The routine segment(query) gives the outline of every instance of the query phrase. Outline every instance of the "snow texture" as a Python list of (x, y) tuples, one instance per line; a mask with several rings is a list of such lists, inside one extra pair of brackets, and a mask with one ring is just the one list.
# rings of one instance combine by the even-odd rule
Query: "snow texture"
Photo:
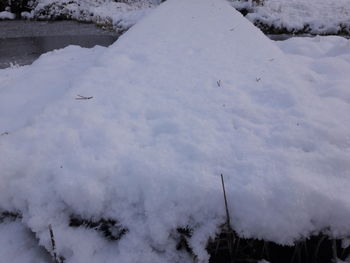
[[(209, 257), (205, 249), (208, 236), (215, 236), (225, 219), (225, 213), (219, 174), (224, 174), (233, 227), (241, 236), (261, 238), (288, 245), (297, 239), (327, 229), (328, 234), (341, 238), (350, 236), (350, 179), (350, 114), (350, 95), (348, 86), (350, 67), (350, 41), (339, 37), (292, 39), (275, 44), (223, 0), (168, 0), (134, 26), (109, 48), (98, 47), (87, 49), (72, 46), (43, 55), (30, 66), (0, 70), (0, 211), (22, 211), (24, 227), (34, 232), (41, 245), (51, 250), (48, 223), (54, 229), (58, 253), (66, 258), (66, 263), (95, 262), (192, 262), (189, 255), (176, 249), (176, 228), (190, 226), (194, 231), (189, 243), (200, 262), (207, 262)], [(93, 219), (112, 218), (129, 230), (119, 241), (109, 241), (97, 232), (83, 227), (68, 227), (71, 214)], [(77, 101), (78, 95), (94, 98)], [(2, 225), (0, 233), (8, 233)]]
[(34, 234), (24, 227), (21, 223), (17, 222), (6, 222), (0, 224), (0, 253), (2, 262), (25, 263), (46, 263), (50, 262), (50, 256), (41, 248), (36, 244), (37, 242), (35, 239)]
[(127, 29), (133, 25), (152, 10), (158, 3), (157, 0), (146, 0), (124, 1), (117, 2), (113, 0), (44, 0), (37, 0), (36, 4), (30, 14), (26, 12), (22, 13), (23, 17), (27, 18), (46, 19), (71, 19), (88, 22), (93, 22), (98, 24), (111, 26), (117, 30), (123, 30)]
[(264, 3), (257, 6), (256, 1), (236, 0), (231, 0), (234, 7), (240, 9), (244, 8), (249, 9), (251, 13), (246, 16), (253, 23), (266, 25), (285, 29), (290, 32), (304, 31), (315, 34), (321, 34), (350, 33), (350, 0), (269, 0), (259, 1)]

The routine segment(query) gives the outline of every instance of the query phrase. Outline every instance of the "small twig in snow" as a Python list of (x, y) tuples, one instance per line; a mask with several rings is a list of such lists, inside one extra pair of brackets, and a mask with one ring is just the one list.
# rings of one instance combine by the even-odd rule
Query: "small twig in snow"
[(228, 208), (228, 204), (227, 200), (225, 187), (223, 175), (221, 173), (221, 180), (222, 186), (224, 197), (225, 204), (226, 216), (226, 225), (227, 229), (231, 229), (230, 217)]
[(60, 263), (58, 259), (56, 251), (56, 247), (54, 235), (51, 224), (49, 224), (49, 229), (51, 241), (52, 250), (54, 261), (56, 263)]
[(218, 80), (217, 83), (218, 87), (222, 87), (221, 82), (221, 80)]
[(88, 100), (93, 98), (93, 96), (88, 97), (79, 95), (76, 95), (78, 96), (74, 99), (79, 100)]
[(0, 134), (0, 136), (8, 135), (10, 133), (8, 132), (4, 132)]

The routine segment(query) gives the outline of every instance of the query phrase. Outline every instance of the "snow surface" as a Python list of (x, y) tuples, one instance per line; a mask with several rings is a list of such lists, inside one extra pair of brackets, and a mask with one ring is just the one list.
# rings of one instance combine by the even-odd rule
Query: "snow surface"
[(1, 12), (0, 13), (0, 20), (6, 20), (4, 19), (8, 20), (12, 20), (15, 19), (16, 15), (15, 17), (15, 14), (12, 13), (7, 11), (3, 11)]
[[(254, 23), (262, 28), (271, 27), (296, 33), (297, 32), (317, 34), (350, 34), (350, 0), (246, 0), (228, 0), (236, 8), (240, 10), (245, 9), (249, 11), (247, 18)], [(88, 22), (92, 22), (113, 28), (118, 31), (123, 31), (129, 28), (136, 23), (146, 15), (162, 1), (158, 0), (129, 0), (125, 1), (105, 0), (35, 0), (29, 2), (31, 10), (31, 12), (21, 12), (22, 18), (29, 19), (71, 19)]]
[(35, 5), (31, 13), (22, 13), (23, 17), (27, 18), (46, 19), (53, 19), (60, 18), (73, 19), (81, 21), (92, 22), (99, 24), (112, 26), (115, 30), (123, 30), (127, 29), (133, 25), (152, 10), (158, 4), (158, 0), (143, 0), (127, 1), (101, 0), (37, 0)]
[(37, 246), (34, 234), (31, 232), (20, 223), (18, 222), (6, 222), (0, 224), (0, 253), (2, 262), (25, 263), (46, 263), (50, 262), (50, 257), (47, 252), (45, 253), (44, 249)]
[(305, 29), (306, 25), (309, 29), (309, 32), (315, 34), (334, 34), (343, 30), (344, 28), (350, 34), (350, 0), (267, 0), (261, 1), (264, 5), (256, 5), (254, 1), (238, 0), (231, 0), (234, 7), (239, 9), (246, 8), (252, 11), (246, 17), (251, 21), (255, 23), (259, 22), (265, 25), (272, 26), (279, 28), (284, 28), (291, 32)]
[[(350, 66), (350, 41), (339, 37), (294, 39), (277, 43), (271, 41), (223, 0), (168, 0), (126, 33), (112, 47), (85, 49), (73, 46), (45, 54), (30, 66), (0, 70), (0, 210), (21, 211), (23, 225), (35, 233), (41, 245), (51, 250), (47, 224), (54, 228), (58, 253), (67, 259), (66, 263), (95, 262), (192, 262), (186, 252), (176, 251), (176, 227), (190, 226), (194, 231), (189, 243), (200, 262), (207, 262), (208, 256), (205, 247), (209, 236), (215, 236), (225, 219), (225, 214), (219, 174), (224, 175), (234, 229), (242, 236), (262, 238), (285, 244), (327, 228), (330, 234), (341, 238), (350, 236), (350, 179), (350, 161), (350, 99), (348, 85)], [(71, 213), (86, 218), (113, 218), (129, 230), (118, 242), (107, 241), (98, 232), (81, 227), (73, 228), (68, 226)], [(88, 100), (76, 100), (78, 95), (94, 97)]]

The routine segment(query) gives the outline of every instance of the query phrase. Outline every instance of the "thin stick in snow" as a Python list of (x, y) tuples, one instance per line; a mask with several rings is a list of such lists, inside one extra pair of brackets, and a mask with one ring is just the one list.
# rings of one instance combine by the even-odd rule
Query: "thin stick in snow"
[(59, 261), (57, 257), (56, 248), (55, 240), (54, 235), (51, 224), (49, 226), (50, 237), (51, 239), (52, 252), (54, 260), (55, 263), (59, 263)]
[(77, 95), (78, 96), (74, 99), (79, 100), (88, 100), (93, 98), (93, 96), (85, 97), (87, 96)]
[(231, 229), (230, 218), (228, 207), (228, 204), (226, 194), (224, 181), (222, 173), (221, 175), (221, 179), (223, 191), (225, 204), (226, 214), (226, 220), (227, 228), (230, 229)]

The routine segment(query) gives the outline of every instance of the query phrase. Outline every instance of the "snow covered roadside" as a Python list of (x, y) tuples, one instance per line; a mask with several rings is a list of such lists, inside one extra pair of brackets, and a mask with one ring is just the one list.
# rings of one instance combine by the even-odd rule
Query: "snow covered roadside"
[(0, 12), (0, 20), (11, 20), (15, 19), (16, 16), (14, 16), (16, 15), (12, 13), (7, 11), (4, 11)]
[[(350, 72), (349, 41), (338, 38), (315, 39), (301, 43), (299, 50), (295, 48), (292, 39), (289, 45), (279, 44), (287, 55), (222, 0), (169, 0), (124, 35), (112, 47), (89, 50), (71, 47), (45, 55), (31, 66), (0, 71), (0, 168), (0, 206), (1, 210), (22, 211), (24, 225), (36, 233), (42, 245), (50, 249), (47, 225), (52, 224), (56, 234), (58, 252), (71, 262), (191, 262), (187, 254), (176, 251), (176, 227), (189, 225), (194, 231), (189, 242), (201, 263), (208, 259), (205, 248), (208, 237), (214, 235), (225, 218), (219, 174), (225, 175), (231, 215), (235, 230), (241, 234), (286, 243), (329, 227), (331, 235), (342, 237), (350, 235), (349, 152), (349, 94), (345, 83)], [(87, 218), (113, 218), (129, 230), (118, 242), (109, 242), (90, 229), (68, 227), (71, 213)], [(78, 94), (93, 97), (89, 100), (76, 100)], [(308, 50), (314, 50), (315, 57), (307, 57)]]
[(246, 17), (248, 19), (268, 33), (276, 33), (280, 32), (287, 33), (301, 33), (324, 34), (350, 34), (350, 0), (306, 0), (270, 0), (258, 1), (264, 4), (256, 4), (257, 1), (235, 0), (231, 0), (234, 7), (241, 10), (246, 8), (249, 12)]
[(72, 19), (85, 22), (93, 22), (101, 25), (108, 26), (116, 30), (124, 31), (129, 28), (147, 14), (158, 4), (158, 0), (147, 0), (125, 1), (118, 2), (113, 0), (78, 0), (37, 0), (33, 9), (30, 13), (25, 12), (21, 15), (25, 18), (45, 19)]
[[(239, 10), (245, 10), (249, 12), (247, 18), (267, 33), (300, 33), (323, 34), (350, 34), (350, 0), (322, 0), (324, 1), (313, 0), (228, 0), (233, 6)], [(36, 0), (31, 2), (27, 8), (32, 9), (31, 12), (22, 12), (21, 17), (27, 19), (72, 19), (85, 22), (92, 22), (115, 29), (119, 31), (124, 31), (129, 28), (147, 14), (161, 2), (160, 0), (137, 0), (125, 1), (103, 0)]]

